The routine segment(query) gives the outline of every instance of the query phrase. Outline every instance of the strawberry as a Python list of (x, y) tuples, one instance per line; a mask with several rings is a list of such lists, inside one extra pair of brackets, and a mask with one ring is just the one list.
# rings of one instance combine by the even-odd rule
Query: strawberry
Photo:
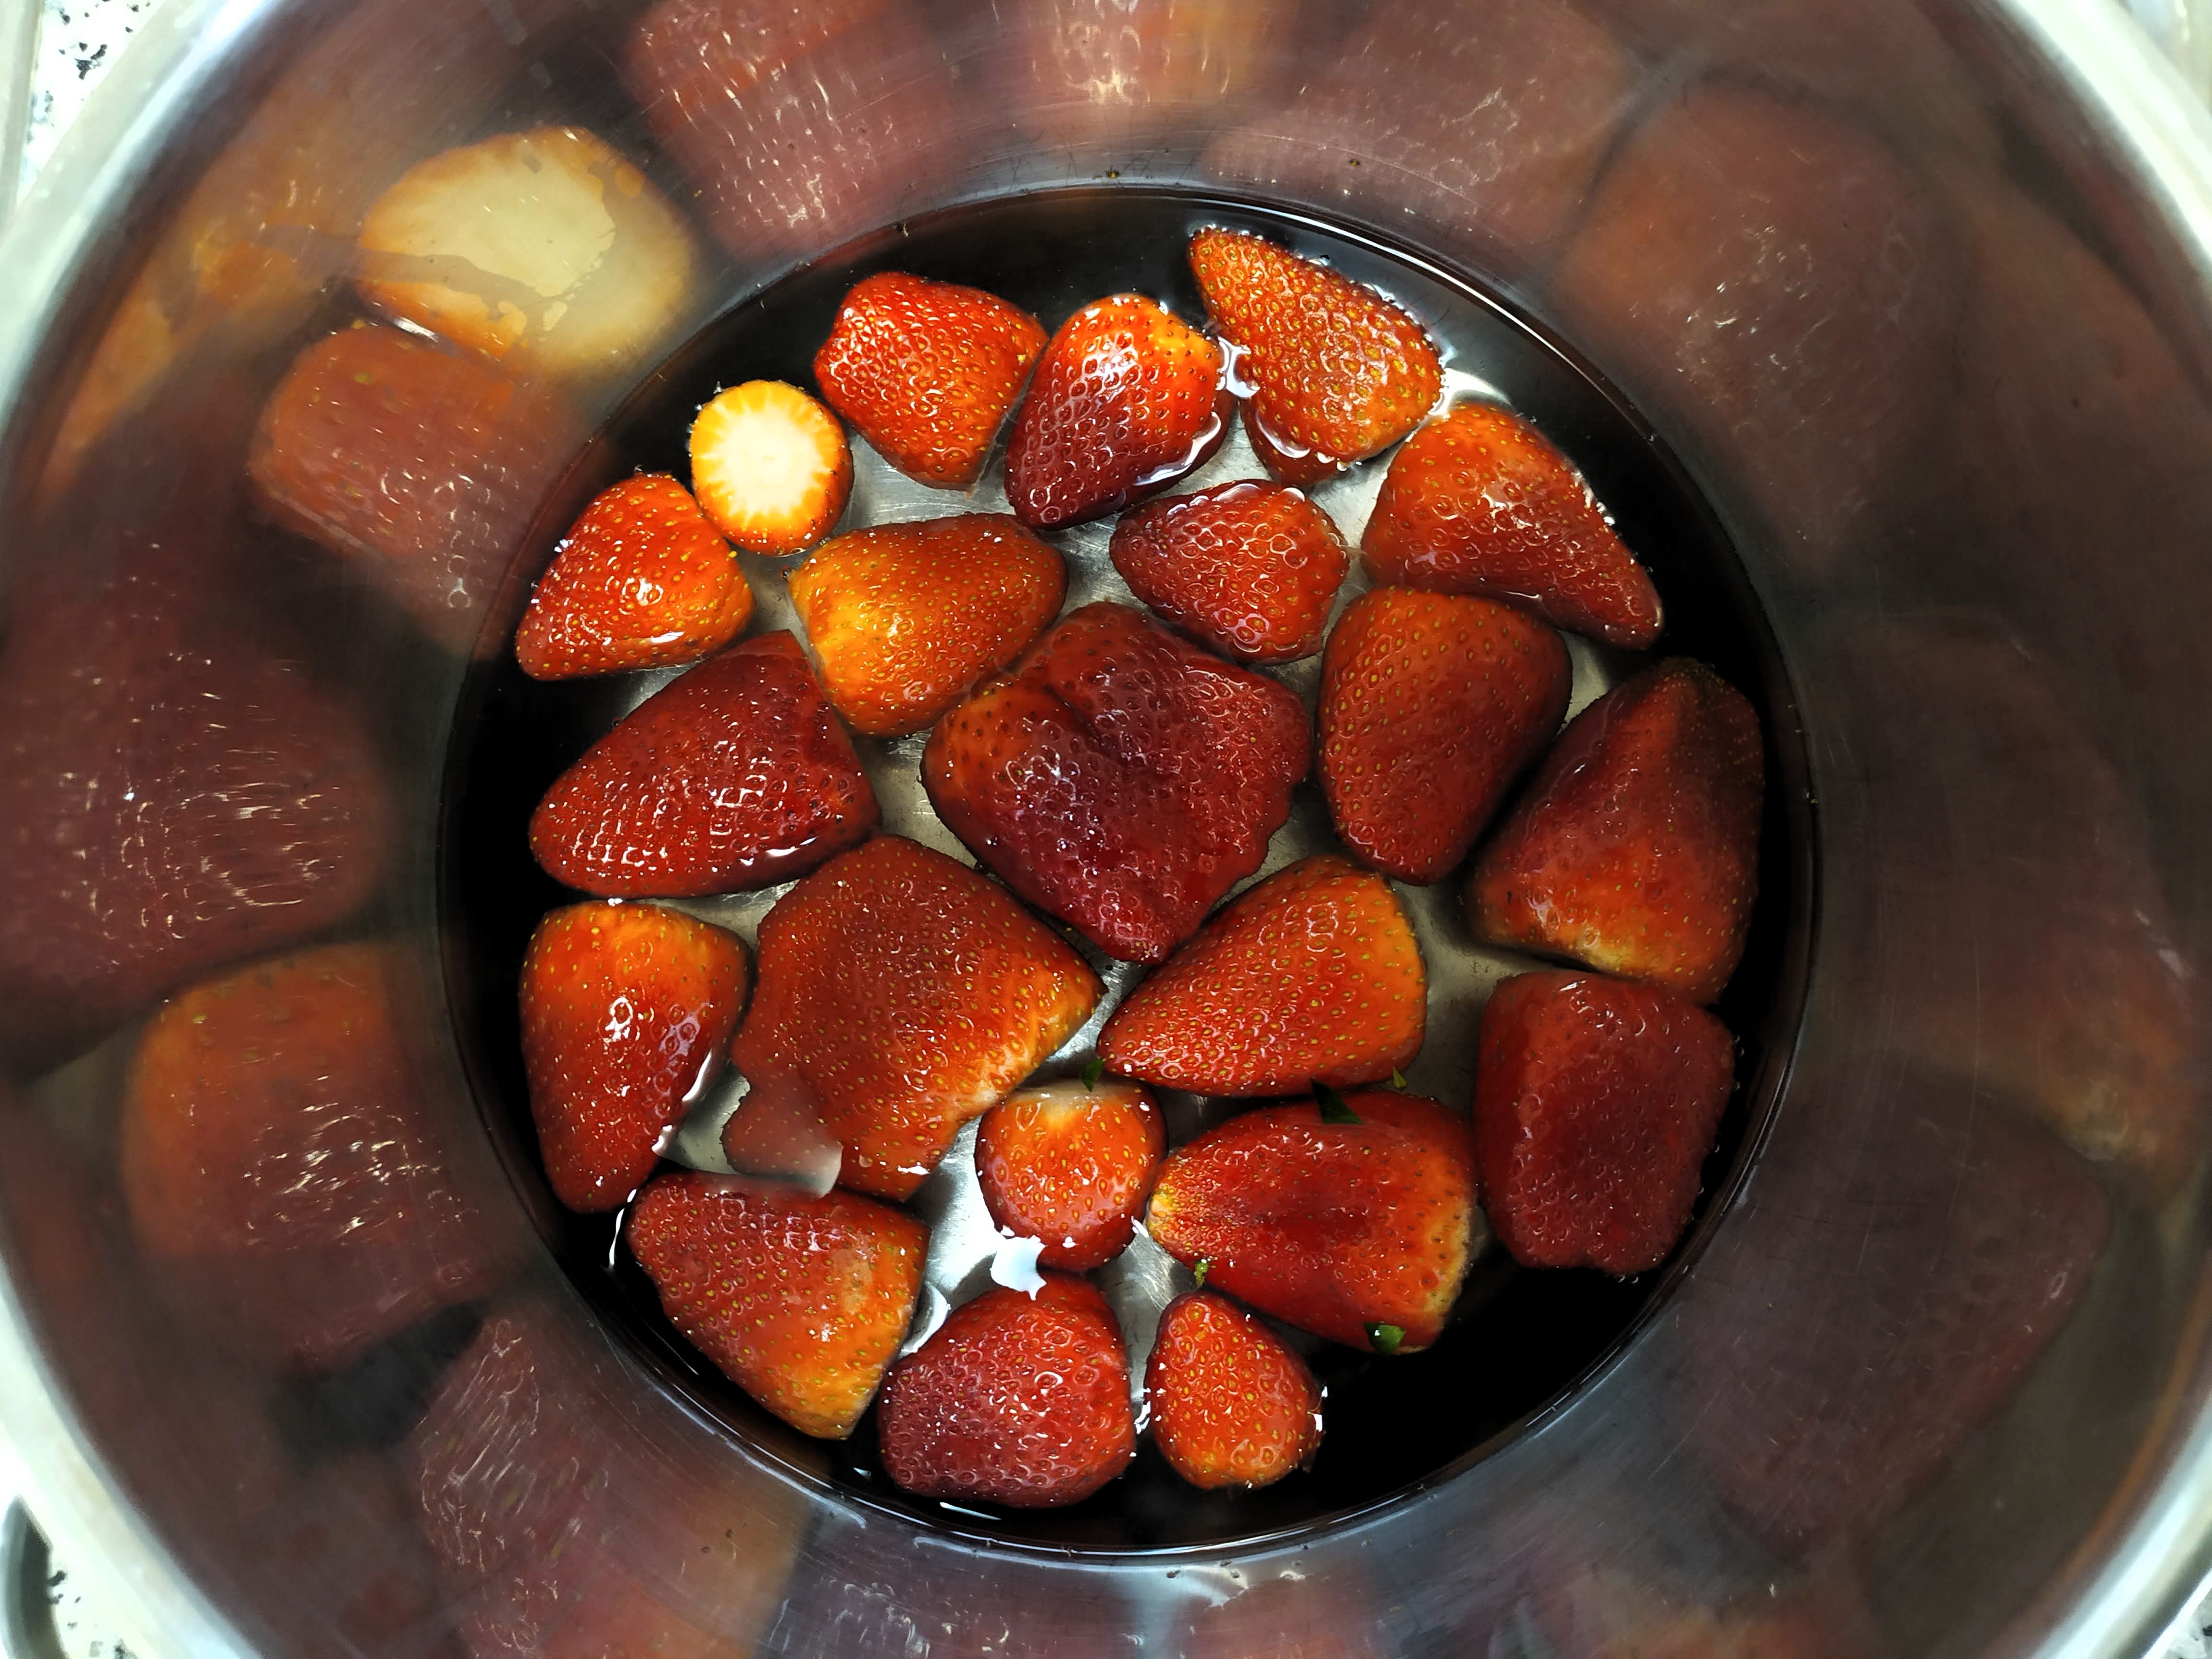
[(1471, 402), (1416, 434), (1393, 459), (1362, 538), (1363, 560), (1374, 581), (1446, 592), (1474, 594), (1527, 607), (1558, 627), (1626, 649), (1646, 649), (1661, 634), (1662, 608), (1651, 580), (1620, 540), (1586, 482), (1537, 429), (1506, 409)]
[(1443, 377), (1437, 352), (1420, 324), (1385, 295), (1255, 235), (1211, 228), (1193, 235), (1188, 258), (1219, 337), (1243, 352), (1237, 372), (1255, 387), (1243, 411), (1248, 434), (1269, 472), (1285, 483), (1308, 484), (1386, 448), (1413, 430), (1439, 399)]
[(1733, 1081), (1734, 1048), (1728, 1030), (1710, 1013), (1663, 989), (1592, 975), (1548, 970), (1507, 978), (1491, 995), (1480, 1024), (1473, 1123), (1481, 1200), (1492, 1230), (1518, 1262), (1534, 1267), (1594, 1267), (1620, 1276), (1644, 1272), (1665, 1261), (1686, 1225)]
[(728, 545), (683, 486), (665, 474), (626, 478), (598, 495), (567, 533), (534, 588), (514, 646), (522, 671), (537, 679), (559, 679), (689, 663), (719, 650), (743, 632), (754, 611), (754, 595)]
[(827, 543), (787, 579), (790, 593), (818, 657), (832, 702), (856, 730), (878, 738), (903, 735), (931, 723), (981, 678), (1006, 666), (1059, 611), (1066, 592), (1066, 568), (1060, 556), (1014, 520), (1004, 514), (968, 514), (939, 520), (895, 524), (850, 532)]
[(529, 831), (532, 851), (548, 872), (573, 889), (609, 896), (694, 896), (768, 885), (798, 877), (863, 837), (878, 819), (875, 795), (797, 641), (786, 631), (748, 640), (673, 680), (620, 722), (557, 780), (534, 812)]
[(1129, 501), (1170, 484), (1206, 460), (1224, 437), (1231, 399), (1223, 383), (1224, 356), (1214, 343), (1148, 299), (1124, 294), (1097, 301), (1075, 313), (1052, 335), (1015, 422), (1007, 452), (1006, 486), (1014, 513), (1032, 528), (1056, 528), (1116, 511)]
[(1436, 1340), (1468, 1268), (1474, 1205), (1474, 1156), (1466, 1121), (1432, 1100), (1377, 1090), (1258, 1108), (1198, 1137), (1170, 1156), (1155, 1188), (1145, 1223), (1151, 1237), (1185, 1266), (1207, 1265), (1205, 1282), (1301, 1329), (1340, 1343), (1385, 1353), (1416, 1352)]
[(1013, 305), (977, 289), (886, 270), (864, 279), (847, 294), (830, 335), (813, 359), (814, 375), (828, 403), (898, 471), (933, 487), (963, 490), (975, 483), (991, 446), (1048, 340), (1038, 319)]
[(1113, 1071), (1161, 1085), (1213, 1095), (1250, 1096), (1285, 1093), (1318, 1080), (1338, 1086), (1380, 1080), (1412, 1061), (1424, 1041), (1426, 975), (1412, 926), (1386, 881), (1334, 855), (1316, 855), (1280, 870), (1235, 899), (1133, 992), (1107, 1023), (1099, 1040), (1099, 1055)]
[(1127, 1083), (1065, 1080), (1020, 1090), (982, 1115), (975, 1144), (975, 1164), (986, 1206), (994, 1224), (1017, 1236), (1045, 1241), (1037, 1260), (1044, 1266), (1079, 1272), (1102, 1266), (1127, 1247), (1165, 1151), (1164, 1131), (1159, 1110), (1146, 1090)]
[(1111, 561), (1137, 596), (1168, 622), (1241, 662), (1277, 663), (1310, 656), (1321, 647), (1328, 611), (1349, 565), (1345, 544), (1328, 515), (1299, 491), (1262, 483), (1240, 482), (1188, 495), (1154, 501), (1121, 517), (1109, 543)]
[(1220, 1297), (1202, 1291), (1179, 1296), (1163, 1310), (1146, 1369), (1146, 1389), (1154, 1441), (1176, 1474), (1200, 1488), (1265, 1486), (1311, 1464), (1322, 1441), (1322, 1393), (1306, 1363), (1257, 1320)]
[(1134, 1455), (1135, 1440), (1126, 1355), (1117, 1323), (1103, 1294), (1084, 1280), (1054, 1273), (1034, 1296), (996, 1287), (957, 1308), (921, 1347), (896, 1364), (885, 1380), (878, 1419), (884, 1467), (899, 1486), (924, 1497), (988, 1500), (1021, 1509), (1078, 1503), (1119, 1475)]
[(1483, 599), (1382, 587), (1361, 595), (1338, 622), (1324, 659), (1317, 719), (1319, 778), (1340, 836), (1358, 857), (1399, 879), (1423, 884), (1437, 881), (1461, 861), (1515, 781), (1549, 744), (1567, 709), (1571, 675), (1566, 650), (1556, 633), (1522, 613)]
[(692, 485), (701, 507), (736, 545), (757, 554), (780, 556), (799, 552), (826, 536), (843, 513), (854, 477), (849, 447), (837, 419), (812, 398), (784, 382), (754, 380), (723, 391), (700, 410), (689, 434)]
[(661, 907), (592, 902), (554, 911), (540, 922), (530, 939), (520, 975), (521, 1041), (532, 1108), (548, 1182), (564, 1206), (585, 1212), (616, 1208), (653, 1172), (662, 1137), (680, 1121), (689, 1099), (735, 1027), (748, 981), (744, 946), (724, 931)]
[[(962, 1124), (994, 1105), (1087, 1020), (1103, 988), (1074, 951), (983, 876), (947, 857), (902, 837), (881, 836), (842, 855), (781, 898), (760, 925), (758, 990), (732, 1053), (755, 1093), (809, 1108), (845, 1148), (842, 1184), (895, 1200), (908, 1197), (942, 1157)], [(725, 1141), (745, 1134), (750, 1105), (732, 1117)]]
[(921, 773), (932, 802), (945, 823), (1026, 899), (1074, 924), (1109, 954), (1126, 960), (1158, 960), (1197, 927), (1210, 905), (1264, 860), (1267, 839), (1288, 817), (1291, 787), (1305, 775), (1309, 757), (1304, 710), (1287, 688), (1188, 646), (1126, 607), (1102, 603), (1075, 611), (1030, 649), (1009, 674), (987, 685), (939, 720), (925, 748)]
[(1700, 664), (1673, 658), (1643, 672), (1585, 709), (1571, 725), (1475, 863), (1466, 893), (1475, 935), (1489, 942), (1566, 957), (1621, 975), (1660, 984), (1701, 1004), (1718, 996), (1741, 957), (1756, 889), (1763, 772), (1759, 720), (1747, 700)]
[(629, 1247), (658, 1291), (664, 1311), (684, 1335), (762, 1405), (808, 1435), (833, 1440), (848, 1437), (875, 1393), (913, 1320), (928, 1246), (928, 1228), (899, 1210), (846, 1192), (810, 1196), (788, 1187), (683, 1170), (661, 1175), (649, 1184), (627, 1223)]

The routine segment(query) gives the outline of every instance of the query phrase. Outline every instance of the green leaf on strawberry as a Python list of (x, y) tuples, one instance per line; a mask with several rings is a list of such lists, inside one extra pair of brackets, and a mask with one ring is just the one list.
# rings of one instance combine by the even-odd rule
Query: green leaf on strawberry
[(1395, 1354), (1404, 1339), (1404, 1330), (1397, 1325), (1380, 1322), (1368, 1322), (1364, 1328), (1370, 1342), (1376, 1352), (1387, 1355)]
[(1320, 1121), (1326, 1124), (1356, 1125), (1363, 1121), (1337, 1090), (1325, 1083), (1316, 1080), (1311, 1085), (1318, 1104)]

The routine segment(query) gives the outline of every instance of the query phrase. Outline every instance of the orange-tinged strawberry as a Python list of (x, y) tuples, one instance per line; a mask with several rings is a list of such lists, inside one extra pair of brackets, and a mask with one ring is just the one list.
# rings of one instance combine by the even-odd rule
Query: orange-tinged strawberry
[[(1103, 987), (1079, 957), (997, 885), (957, 861), (902, 837), (880, 836), (836, 859), (781, 898), (759, 927), (757, 992), (732, 1053), (755, 1094), (812, 1112), (845, 1149), (841, 1184), (895, 1200), (909, 1196), (944, 1154), (962, 1124), (999, 1102), (1087, 1019)], [(744, 1135), (750, 1104), (732, 1117), (725, 1138)]]
[(664, 1174), (647, 1187), (627, 1224), (629, 1247), (657, 1288), (665, 1312), (683, 1334), (765, 1407), (810, 1436), (835, 1439), (848, 1435), (872, 1399), (912, 1321), (928, 1245), (927, 1227), (902, 1211), (848, 1193), (806, 1195), (790, 1188), (684, 1170)]
[(1442, 388), (1441, 364), (1435, 347), (1419, 322), (1383, 295), (1256, 235), (1209, 228), (1193, 236), (1188, 256), (1217, 332), (1243, 354), (1238, 372), (1255, 389), (1243, 410), (1248, 433), (1269, 472), (1288, 484), (1309, 483), (1386, 448), (1413, 430), (1436, 404)]
[(1624, 648), (1647, 649), (1662, 632), (1662, 606), (1650, 578), (1620, 538), (1585, 481), (1540, 432), (1510, 410), (1471, 402), (1416, 434), (1393, 459), (1362, 538), (1363, 561), (1376, 582), (1481, 596), (1526, 607), (1557, 626)]
[(846, 533), (822, 546), (787, 581), (817, 656), (832, 702), (857, 731), (879, 738), (902, 735), (928, 725), (983, 677), (1007, 665), (1059, 611), (1066, 591), (1066, 568), (1060, 555), (1007, 514), (967, 514), (939, 520), (887, 525)]
[(1467, 1121), (1433, 1100), (1377, 1090), (1318, 1105), (1310, 1099), (1256, 1109), (1198, 1137), (1170, 1156), (1155, 1188), (1145, 1224), (1153, 1239), (1185, 1266), (1207, 1265), (1205, 1282), (1301, 1329), (1350, 1346), (1386, 1353), (1418, 1351), (1436, 1340), (1468, 1269), (1474, 1204), (1474, 1158)]
[(1121, 516), (1109, 542), (1111, 560), (1137, 597), (1169, 622), (1239, 661), (1275, 664), (1309, 656), (1321, 647), (1330, 607), (1349, 566), (1344, 542), (1327, 514), (1297, 490), (1258, 482), (1238, 482), (1188, 495), (1156, 500)]
[(1379, 1080), (1410, 1063), (1422, 1044), (1425, 1019), (1426, 975), (1412, 926), (1385, 879), (1334, 855), (1316, 855), (1279, 871), (1231, 902), (1131, 994), (1108, 1022), (1099, 1041), (1099, 1055), (1113, 1071), (1158, 1085), (1214, 1095), (1255, 1096), (1291, 1092), (1316, 1080), (1339, 1086)]
[(828, 403), (898, 471), (934, 487), (964, 490), (976, 481), (994, 441), (1047, 343), (1046, 331), (1031, 314), (981, 289), (887, 270), (863, 279), (845, 297), (830, 336), (813, 359), (814, 375)]
[(982, 1115), (975, 1144), (975, 1164), (987, 1209), (1000, 1229), (1044, 1243), (1037, 1260), (1044, 1266), (1077, 1272), (1101, 1267), (1128, 1246), (1165, 1151), (1164, 1120), (1147, 1091), (1115, 1079), (1091, 1084), (1070, 1079), (1020, 1090)]
[(616, 1208), (653, 1172), (663, 1135), (681, 1119), (688, 1097), (735, 1027), (748, 981), (744, 947), (733, 935), (679, 913), (653, 905), (592, 902), (556, 910), (543, 919), (531, 938), (520, 975), (521, 1040), (532, 1109), (548, 1181), (564, 1206), (585, 1212)]
[(1150, 300), (1126, 293), (1095, 302), (1073, 313), (1052, 337), (1015, 420), (1006, 458), (1006, 491), (1016, 515), (1034, 528), (1055, 528), (1107, 514), (1166, 486), (1206, 461), (1224, 438), (1231, 400), (1223, 381), (1224, 356), (1217, 344)]
[(1700, 664), (1673, 658), (1646, 670), (1592, 704), (1572, 722), (1478, 858), (1468, 882), (1468, 912), (1478, 939), (1577, 960), (1612, 973), (1661, 985), (1702, 1004), (1718, 997), (1741, 955), (1755, 894), (1764, 767), (1758, 719), (1747, 699)]
[(623, 480), (598, 495), (565, 536), (533, 591), (514, 645), (519, 665), (533, 678), (551, 680), (689, 663), (717, 651), (743, 632), (754, 611), (754, 595), (726, 542), (680, 483), (665, 474), (646, 474)]
[(1423, 884), (1438, 880), (1461, 861), (1521, 773), (1543, 752), (1565, 714), (1572, 674), (1559, 635), (1524, 613), (1487, 600), (1384, 587), (1365, 593), (1348, 608), (1328, 639), (1318, 706), (1318, 771), (1333, 818), (1345, 843), (1362, 860), (1402, 880)]
[(689, 435), (692, 488), (700, 507), (736, 545), (762, 555), (778, 556), (799, 552), (829, 534), (845, 508), (854, 479), (849, 447), (838, 420), (812, 398), (785, 382), (754, 380), (725, 390), (700, 410)]
[(1307, 1364), (1265, 1325), (1219, 1296), (1201, 1291), (1176, 1297), (1163, 1311), (1146, 1369), (1146, 1389), (1152, 1438), (1172, 1468), (1185, 1480), (1201, 1488), (1264, 1487), (1310, 1464), (1319, 1450), (1322, 1431), (1321, 1390)]

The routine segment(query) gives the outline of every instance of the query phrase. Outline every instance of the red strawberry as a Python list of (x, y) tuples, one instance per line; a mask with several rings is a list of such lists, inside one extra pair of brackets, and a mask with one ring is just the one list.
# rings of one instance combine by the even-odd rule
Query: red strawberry
[(939, 815), (981, 858), (1029, 901), (1072, 922), (1114, 957), (1158, 961), (1196, 927), (1212, 902), (1263, 862), (1267, 839), (1288, 817), (1290, 792), (1309, 764), (1305, 714), (1295, 695), (1274, 681), (1220, 662), (1119, 605), (1100, 603), (1074, 611), (1031, 648), (1009, 675), (987, 685), (939, 720), (923, 753), (922, 778)]
[(1647, 649), (1661, 634), (1662, 607), (1649, 577), (1621, 542), (1583, 478), (1534, 427), (1503, 407), (1464, 404), (1414, 435), (1393, 459), (1361, 540), (1364, 562), (1376, 582), (1481, 596), (1527, 607), (1557, 626), (1624, 648)]
[(1006, 491), (1017, 516), (1034, 528), (1055, 528), (1109, 513), (1182, 477), (1209, 458), (1224, 437), (1231, 399), (1224, 385), (1220, 348), (1148, 299), (1122, 294), (1093, 303), (1070, 317), (1052, 337), (1013, 425), (1006, 460)]
[(700, 410), (689, 434), (693, 489), (702, 508), (734, 544), (761, 555), (781, 556), (799, 552), (827, 535), (844, 512), (854, 477), (849, 447), (839, 422), (815, 399), (787, 383), (756, 380), (723, 391)]
[(1004, 514), (969, 514), (939, 520), (895, 524), (850, 532), (830, 541), (787, 578), (788, 590), (818, 656), (831, 700), (856, 730), (878, 738), (902, 735), (928, 725), (984, 676), (1005, 667), (1059, 611), (1066, 592), (1066, 568), (1060, 556), (1014, 520)]
[(1468, 905), (1475, 935), (1489, 942), (1572, 957), (1607, 971), (1662, 985), (1700, 1003), (1718, 996), (1741, 957), (1756, 889), (1763, 769), (1759, 720), (1747, 699), (1698, 663), (1674, 658), (1644, 671), (1584, 710), (1571, 725), (1479, 859), (1468, 883)]
[(743, 632), (753, 612), (754, 596), (727, 544), (684, 488), (667, 475), (650, 474), (627, 478), (599, 495), (573, 526), (534, 589), (514, 644), (518, 663), (532, 678), (557, 679), (687, 663), (719, 650)]
[(1305, 1363), (1261, 1323), (1220, 1297), (1202, 1291), (1179, 1296), (1163, 1310), (1146, 1370), (1146, 1389), (1154, 1442), (1178, 1475), (1200, 1488), (1265, 1486), (1311, 1463), (1322, 1439), (1322, 1392)]
[(1371, 590), (1352, 603), (1333, 631), (1324, 660), (1318, 712), (1320, 781), (1340, 836), (1358, 857), (1401, 880), (1424, 884), (1438, 880), (1463, 858), (1515, 780), (1548, 745), (1566, 711), (1571, 674), (1566, 651), (1556, 633), (1518, 611), (1481, 599), (1388, 588)]
[(1473, 1121), (1482, 1202), (1492, 1230), (1518, 1262), (1535, 1267), (1595, 1267), (1620, 1276), (1644, 1272), (1665, 1261), (1686, 1225), (1733, 1081), (1733, 1040), (1712, 1015), (1665, 990), (1589, 975), (1548, 971), (1510, 977), (1493, 991), (1480, 1022)]
[(896, 1364), (885, 1381), (878, 1419), (884, 1465), (896, 1483), (924, 1497), (988, 1500), (1022, 1509), (1078, 1503), (1119, 1475), (1134, 1455), (1134, 1430), (1126, 1355), (1116, 1322), (1103, 1294), (1085, 1280), (1050, 1273), (1035, 1296), (994, 1287), (955, 1310), (921, 1348)]
[(1319, 1080), (1338, 1086), (1380, 1080), (1409, 1063), (1420, 1048), (1425, 1030), (1427, 981), (1412, 926), (1386, 881), (1334, 855), (1318, 855), (1285, 867), (1238, 896), (1134, 990), (1108, 1022), (1099, 1039), (1099, 1056), (1115, 1072), (1167, 1087), (1230, 1097), (1281, 1094)]
[(878, 820), (874, 793), (797, 641), (785, 631), (750, 639), (673, 680), (614, 727), (558, 779), (532, 817), (531, 850), (548, 872), (573, 889), (610, 896), (682, 896), (759, 887), (798, 877), (863, 837)]
[(896, 1200), (908, 1197), (942, 1157), (962, 1124), (994, 1105), (1087, 1020), (1103, 988), (1076, 953), (982, 875), (912, 841), (884, 836), (842, 856), (782, 896), (760, 925), (758, 990), (732, 1052), (753, 1091), (725, 1133), (738, 1166), (754, 1097), (814, 1113), (845, 1148), (842, 1184)]
[(810, 1436), (835, 1439), (848, 1435), (869, 1403), (912, 1322), (928, 1245), (928, 1229), (913, 1217), (884, 1204), (841, 1191), (812, 1197), (788, 1187), (684, 1170), (662, 1175), (649, 1184), (627, 1223), (629, 1247), (656, 1287), (665, 1312), (684, 1335), (765, 1407)]
[(1114, 1079), (1091, 1085), (1066, 1080), (1020, 1090), (983, 1115), (974, 1152), (976, 1173), (988, 1212), (995, 1224), (1018, 1236), (1045, 1241), (1038, 1259), (1044, 1266), (1078, 1272), (1100, 1267), (1127, 1248), (1165, 1152), (1164, 1130), (1158, 1109), (1145, 1089)]
[(1388, 1353), (1420, 1350), (1436, 1340), (1468, 1268), (1474, 1203), (1474, 1158), (1467, 1121), (1434, 1100), (1379, 1090), (1318, 1105), (1308, 1099), (1251, 1110), (1200, 1136), (1170, 1155), (1154, 1191), (1145, 1224), (1153, 1239), (1185, 1266), (1206, 1263), (1206, 1282), (1300, 1328), (1346, 1345)]
[(1243, 411), (1249, 435), (1270, 473), (1287, 483), (1307, 484), (1389, 447), (1412, 430), (1437, 402), (1443, 381), (1436, 349), (1419, 323), (1383, 295), (1255, 235), (1211, 228), (1193, 236), (1188, 258), (1219, 337), (1244, 353), (1237, 372), (1255, 388)]
[(744, 948), (732, 935), (678, 913), (654, 906), (592, 902), (558, 910), (544, 918), (532, 936), (520, 978), (522, 1041), (531, 1103), (549, 1183), (563, 1205), (583, 1212), (616, 1208), (654, 1171), (661, 1137), (682, 1118), (689, 1095), (736, 1025), (748, 981)]
[(1320, 648), (1329, 609), (1349, 566), (1345, 544), (1328, 515), (1297, 490), (1261, 483), (1240, 482), (1188, 495), (1156, 501), (1121, 516), (1110, 539), (1111, 561), (1138, 597), (1169, 622), (1238, 660), (1274, 664), (1309, 656)]
[(1042, 325), (1030, 314), (981, 289), (889, 271), (866, 277), (847, 294), (830, 336), (816, 355), (812, 369), (826, 400), (894, 467), (928, 485), (963, 490), (975, 483), (992, 443), (1048, 340)]

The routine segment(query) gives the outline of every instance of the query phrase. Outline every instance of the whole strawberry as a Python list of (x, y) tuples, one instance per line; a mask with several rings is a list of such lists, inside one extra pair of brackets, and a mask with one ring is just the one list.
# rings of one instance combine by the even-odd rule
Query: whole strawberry
[(1202, 1291), (1177, 1297), (1163, 1310), (1145, 1376), (1151, 1433), (1171, 1468), (1188, 1483), (1204, 1488), (1264, 1486), (1312, 1463), (1322, 1434), (1321, 1390), (1307, 1364), (1266, 1326), (1220, 1297)]
[(1164, 1130), (1159, 1109), (1146, 1090), (1125, 1082), (1065, 1080), (1019, 1090), (982, 1116), (974, 1154), (977, 1178), (992, 1221), (1013, 1235), (1044, 1242), (1037, 1260), (1044, 1266), (1077, 1273), (1102, 1266), (1127, 1247), (1165, 1152)]
[(1158, 499), (1123, 514), (1115, 526), (1109, 549), (1113, 563), (1138, 597), (1169, 623), (1240, 661), (1283, 663), (1310, 655), (1320, 647), (1331, 604), (1349, 566), (1344, 543), (1327, 514), (1297, 490), (1262, 483), (1240, 482), (1188, 495)]

